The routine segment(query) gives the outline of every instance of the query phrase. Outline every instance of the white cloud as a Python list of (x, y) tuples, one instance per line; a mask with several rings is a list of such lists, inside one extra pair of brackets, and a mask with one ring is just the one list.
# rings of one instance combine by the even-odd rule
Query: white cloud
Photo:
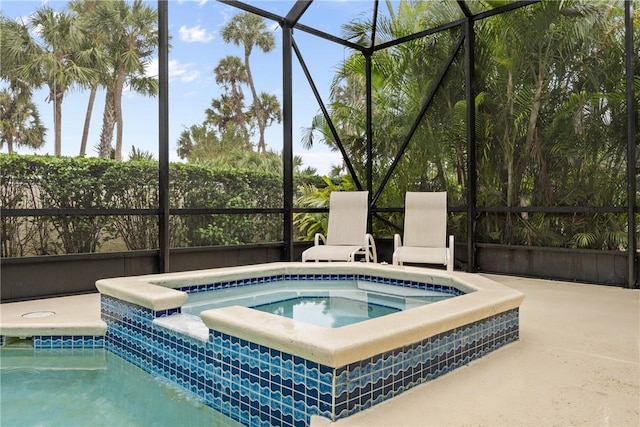
[(198, 25), (190, 28), (183, 25), (179, 29), (179, 36), (180, 40), (190, 43), (193, 42), (201, 42), (206, 43), (210, 41), (214, 38), (213, 34), (207, 32), (207, 30)]
[[(207, 0), (195, 0), (198, 2), (198, 6), (203, 6), (209, 1)], [(194, 1), (192, 0), (178, 0), (179, 5), (180, 4), (183, 4), (187, 2)]]
[[(200, 76), (200, 72), (190, 63), (185, 64), (181, 63), (177, 60), (169, 60), (169, 80), (171, 81), (177, 79), (183, 82), (190, 82), (196, 79)], [(147, 76), (158, 76), (158, 68), (159, 66), (157, 57), (145, 65), (145, 72)]]
[(176, 78), (183, 82), (190, 82), (194, 80), (200, 76), (200, 72), (198, 70), (194, 69), (192, 64), (182, 64), (175, 60), (169, 60), (169, 80)]

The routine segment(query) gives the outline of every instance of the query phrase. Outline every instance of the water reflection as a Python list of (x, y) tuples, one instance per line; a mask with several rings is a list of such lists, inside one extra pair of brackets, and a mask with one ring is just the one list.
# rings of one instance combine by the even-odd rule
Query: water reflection
[(336, 319), (329, 310), (330, 309), (329, 302), (323, 298), (310, 301), (305, 300), (292, 304), (292, 313), (291, 318), (298, 321), (309, 323), (320, 326), (329, 327), (333, 327), (336, 321)]
[(339, 327), (392, 313), (400, 310), (398, 309), (370, 303), (366, 301), (341, 297), (299, 297), (281, 301), (257, 306), (253, 308), (266, 312), (290, 318), (294, 320), (325, 327)]

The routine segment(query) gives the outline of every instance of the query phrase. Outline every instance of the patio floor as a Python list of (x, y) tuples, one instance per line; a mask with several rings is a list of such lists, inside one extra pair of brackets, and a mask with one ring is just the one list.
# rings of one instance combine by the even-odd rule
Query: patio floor
[[(313, 418), (313, 426), (517, 426), (640, 426), (640, 291), (613, 287), (578, 284), (494, 275), (484, 275), (505, 285), (523, 291), (525, 299), (520, 311), (520, 340), (439, 378), (416, 387), (396, 397), (353, 416), (333, 423), (319, 418)], [(94, 294), (0, 305), (0, 328), (30, 328), (45, 324), (49, 327), (78, 327), (83, 324), (97, 328), (100, 323), (98, 294)], [(45, 319), (23, 318), (22, 314), (35, 311), (55, 311), (56, 315)]]

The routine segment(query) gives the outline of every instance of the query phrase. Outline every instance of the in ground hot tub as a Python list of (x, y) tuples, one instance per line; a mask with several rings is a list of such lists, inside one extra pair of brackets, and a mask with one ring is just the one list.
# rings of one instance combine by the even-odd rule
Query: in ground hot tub
[[(102, 294), (102, 317), (108, 325), (107, 348), (148, 371), (160, 375), (201, 396), (208, 405), (246, 425), (308, 425), (312, 416), (317, 415), (334, 420), (353, 414), (463, 365), (518, 338), (518, 309), (524, 297), (521, 293), (477, 275), (419, 268), (360, 263), (274, 263), (262, 265), (100, 280), (95, 284)], [(307, 291), (344, 293), (350, 287), (369, 295), (382, 292), (411, 301), (414, 295), (447, 295), (452, 297), (415, 305), (377, 317), (338, 327), (322, 326), (250, 308), (247, 301), (278, 292), (298, 295)], [(205, 292), (213, 306), (191, 309)], [(234, 305), (218, 304), (225, 299)]]
[(235, 283), (219, 283), (217, 287), (206, 286), (196, 292), (189, 292), (189, 296), (182, 308), (182, 313), (199, 316), (203, 311), (231, 306), (242, 306), (290, 318), (302, 322), (320, 326), (336, 328), (455, 297), (464, 293), (455, 287), (431, 284), (424, 286), (420, 283), (409, 281), (393, 282), (371, 277), (360, 277), (356, 274), (328, 274), (325, 278), (302, 275), (283, 275), (267, 278), (261, 283), (239, 286)]

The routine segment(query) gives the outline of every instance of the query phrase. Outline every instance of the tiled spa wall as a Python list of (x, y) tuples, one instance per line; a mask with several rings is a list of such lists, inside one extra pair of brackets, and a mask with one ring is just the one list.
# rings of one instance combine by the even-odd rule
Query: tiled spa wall
[[(77, 349), (85, 350), (103, 349), (105, 345), (105, 336), (83, 335), (35, 335), (30, 337), (33, 350), (40, 350)], [(13, 337), (0, 336), (0, 347), (11, 347)]]
[(343, 367), (329, 367), (210, 329), (207, 343), (153, 324), (153, 319), (179, 312), (180, 308), (157, 312), (102, 294), (102, 317), (108, 326), (106, 348), (149, 372), (167, 379), (203, 398), (207, 405), (247, 426), (308, 426), (311, 415), (318, 415), (334, 420), (353, 414), (401, 393), (414, 386), (444, 374), (508, 343), (518, 339), (518, 309), (514, 309), (363, 360)]

